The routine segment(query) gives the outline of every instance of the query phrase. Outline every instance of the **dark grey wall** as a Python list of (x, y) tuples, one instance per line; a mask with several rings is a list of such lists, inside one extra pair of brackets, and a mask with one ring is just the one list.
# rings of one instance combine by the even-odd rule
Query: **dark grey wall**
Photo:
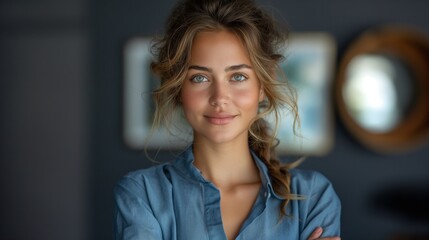
[(88, 59), (87, 7), (84, 1), (55, 0), (35, 1), (12, 1), (1, 1), (0, 16), (0, 131), (0, 239), (10, 240), (39, 239), (62, 239), (66, 240), (87, 239), (89, 227), (88, 194), (88, 125), (89, 121), (87, 95), (89, 85), (88, 70)]
[[(2, 0), (0, 10), (0, 117), (0, 192), (0, 239), (111, 239), (113, 205), (112, 188), (119, 177), (131, 170), (147, 167), (151, 165), (142, 152), (128, 149), (122, 141), (122, 51), (125, 41), (137, 35), (149, 36), (162, 32), (162, 25), (174, 1), (98, 0), (24, 1)], [(429, 157), (429, 144), (401, 155), (379, 155), (360, 146), (335, 117), (335, 146), (326, 156), (309, 158), (301, 167), (319, 170), (332, 181), (343, 203), (342, 239), (392, 239), (395, 234), (428, 234), (428, 229)], [(371, 26), (388, 23), (408, 24), (429, 33), (428, 2), (423, 0), (377, 0), (343, 1), (339, 0), (263, 1), (259, 2), (287, 21), (292, 31), (327, 31), (337, 39), (339, 58), (349, 42), (363, 30)], [(162, 152), (159, 159), (171, 159), (174, 153)]]

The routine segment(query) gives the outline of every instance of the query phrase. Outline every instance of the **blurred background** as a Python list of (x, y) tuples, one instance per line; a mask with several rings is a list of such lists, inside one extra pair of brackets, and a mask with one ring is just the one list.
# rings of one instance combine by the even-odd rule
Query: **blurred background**
[[(92, 239), (112, 239), (113, 189), (117, 180), (128, 171), (152, 165), (141, 150), (131, 150), (123, 141), (123, 46), (131, 37), (152, 35), (162, 33), (164, 22), (175, 1), (97, 0), (0, 0), (0, 140), (0, 239), (10, 240), (39, 239), (87, 240)], [(334, 146), (322, 156), (310, 156), (301, 167), (318, 170), (330, 179), (342, 201), (342, 239), (429, 239), (429, 145), (427, 141), (409, 150), (392, 154), (377, 152), (363, 146), (345, 127), (332, 100)], [(348, 45), (364, 30), (382, 24), (406, 24), (429, 34), (428, 2), (423, 0), (370, 0), (352, 1), (330, 0), (322, 1), (260, 0), (259, 2), (283, 21), (287, 22), (292, 32), (322, 31), (333, 35), (337, 45), (336, 67)], [(166, 151), (159, 154), (159, 159), (171, 159), (175, 152)]]

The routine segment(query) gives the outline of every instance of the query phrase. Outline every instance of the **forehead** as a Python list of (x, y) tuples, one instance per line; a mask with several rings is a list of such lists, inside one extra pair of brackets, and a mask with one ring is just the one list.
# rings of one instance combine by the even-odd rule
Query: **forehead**
[(238, 36), (231, 32), (226, 30), (221, 30), (217, 31), (207, 31), (199, 32), (194, 38), (191, 50), (191, 58), (190, 60), (191, 64), (197, 62), (209, 64), (246, 64), (251, 65), (248, 51)]

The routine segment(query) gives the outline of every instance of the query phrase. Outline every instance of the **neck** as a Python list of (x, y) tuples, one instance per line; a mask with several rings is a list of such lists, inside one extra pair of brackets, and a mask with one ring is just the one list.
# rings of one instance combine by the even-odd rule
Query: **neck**
[(193, 149), (195, 160), (194, 164), (202, 173), (205, 178), (213, 183), (218, 187), (231, 188), (239, 184), (260, 182), (259, 171), (253, 159), (247, 142), (243, 143), (209, 144), (204, 142), (194, 141)]

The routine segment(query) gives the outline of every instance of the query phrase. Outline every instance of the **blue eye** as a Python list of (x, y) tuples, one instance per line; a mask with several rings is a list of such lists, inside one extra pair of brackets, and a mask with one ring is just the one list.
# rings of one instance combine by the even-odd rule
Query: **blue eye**
[(235, 74), (237, 75), (233, 75), (232, 78), (233, 81), (241, 82), (247, 80), (247, 77), (241, 74)]
[(207, 82), (208, 80), (205, 76), (201, 75), (196, 75), (192, 77), (191, 76), (191, 81), (195, 83), (198, 83)]

